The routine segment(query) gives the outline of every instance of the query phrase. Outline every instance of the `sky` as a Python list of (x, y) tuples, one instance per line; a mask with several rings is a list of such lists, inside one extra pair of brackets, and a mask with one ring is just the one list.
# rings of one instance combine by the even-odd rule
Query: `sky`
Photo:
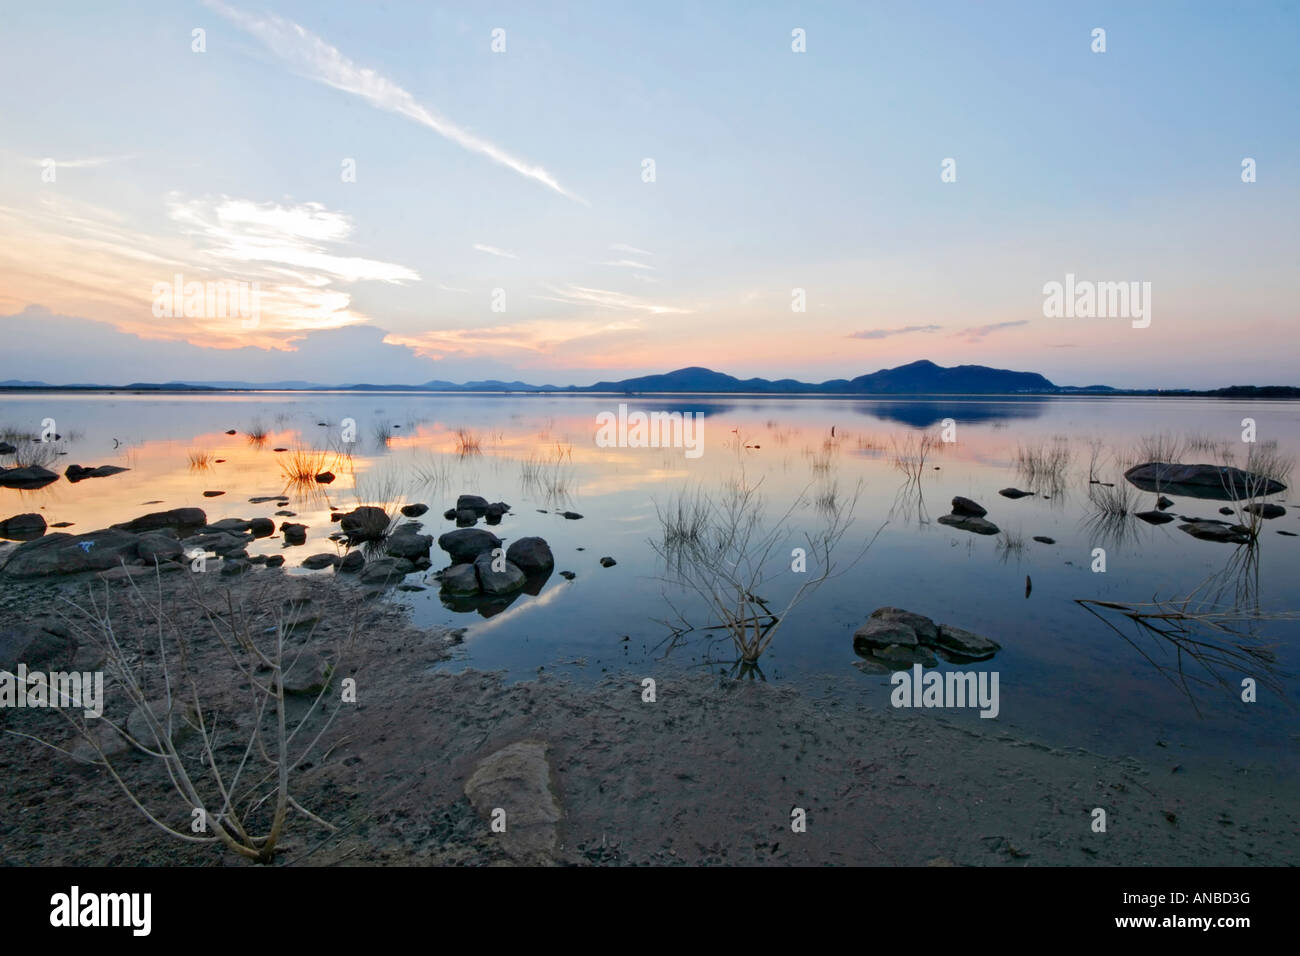
[[(368, 4), (245, 0), (118, 4), (6, 3), (0, 51), (0, 378), (56, 383), (213, 380), (408, 383), (494, 378), (577, 385), (699, 364), (736, 375), (825, 381), (922, 359), (1038, 371), (1059, 384), (1207, 388), (1239, 383), (1299, 385), (1300, 3), (580, 3)], [(1044, 288), (1071, 275), (1078, 281), (1150, 283), (1148, 324), (1113, 315), (1047, 315)], [(183, 294), (194, 282), (245, 292), (245, 311)]]

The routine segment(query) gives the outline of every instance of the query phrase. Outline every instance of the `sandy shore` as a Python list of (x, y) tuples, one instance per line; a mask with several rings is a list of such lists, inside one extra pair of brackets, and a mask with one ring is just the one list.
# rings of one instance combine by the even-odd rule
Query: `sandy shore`
[[(815, 692), (750, 682), (721, 684), (715, 678), (625, 673), (587, 688), (557, 678), (508, 684), (495, 674), (437, 671), (458, 639), (457, 633), (415, 629), (399, 607), (329, 574), (300, 578), (266, 569), (237, 578), (177, 573), (161, 577), (166, 602), (249, 603), (309, 598), (321, 621), (305, 639), (336, 665), (330, 699), (344, 675), (356, 680), (357, 702), (344, 707), (292, 781), (301, 804), (339, 828), (333, 833), (293, 814), (276, 863), (302, 865), (563, 863), (567, 864), (1157, 865), (1287, 865), (1297, 860), (1300, 799), (1286, 782), (1259, 775), (1156, 772), (1134, 761), (1052, 748), (999, 730), (997, 721), (959, 722), (932, 711), (880, 710)], [(106, 774), (26, 739), (0, 737), (0, 860), (9, 865), (113, 864), (247, 865), (219, 847), (185, 844), (149, 825)], [(0, 630), (21, 627), (61, 606), (60, 596), (83, 594), (95, 575), (5, 583), (0, 588)], [(194, 627), (192, 654), (210, 683), (211, 706), (240, 727), (241, 693), (225, 650)], [(179, 827), (189, 813), (169, 790), (161, 762), (128, 752), (113, 762), (148, 802)], [(149, 640), (149, 614), (129, 585), (111, 584), (115, 629), (124, 644)], [(66, 747), (74, 742), (59, 716), (40, 710), (0, 710), (0, 728), (34, 734)], [(471, 800), (465, 785), (504, 749), (523, 741), (534, 760), (524, 772), (499, 776)], [(493, 799), (507, 804), (515, 822), (503, 835), (490, 828)], [(361, 625), (352, 649), (334, 660), (334, 650), (354, 613)], [(1106, 809), (1107, 832), (1092, 832), (1092, 810)], [(644, 676), (658, 680), (653, 704), (642, 699)], [(796, 809), (806, 812), (806, 832), (791, 830)], [(122, 706), (110, 689), (107, 712)]]

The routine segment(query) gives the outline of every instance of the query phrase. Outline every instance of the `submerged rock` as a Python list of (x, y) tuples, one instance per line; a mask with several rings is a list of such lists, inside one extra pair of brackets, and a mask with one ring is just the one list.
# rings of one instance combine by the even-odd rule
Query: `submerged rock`
[(1175, 520), (1175, 516), (1156, 510), (1151, 511), (1137, 512), (1134, 516), (1150, 524), (1157, 525), (1168, 523)]
[(914, 628), (903, 622), (873, 619), (868, 621), (853, 634), (853, 642), (855, 650), (866, 650), (874, 654), (878, 649), (890, 646), (899, 646), (910, 647), (920, 643)]
[(1287, 489), (1285, 485), (1275, 480), (1230, 466), (1203, 464), (1190, 465), (1150, 462), (1133, 466), (1124, 473), (1125, 478), (1136, 487), (1148, 491), (1165, 491), (1203, 499), (1231, 500), (1277, 494)]
[(965, 516), (951, 514), (942, 516), (937, 519), (939, 523), (975, 533), (986, 535), (994, 535), (999, 533), (1000, 529), (995, 524), (981, 517)]
[(477, 516), (482, 516), (487, 513), (489, 504), (485, 498), (475, 495), (462, 494), (457, 498), (456, 509), (457, 512), (466, 511), (471, 511)]
[(1012, 487), (999, 490), (998, 494), (1011, 499), (1017, 499), (1033, 495), (1033, 492), (1025, 491)]
[(1272, 503), (1251, 503), (1243, 509), (1246, 512), (1260, 517), (1264, 519), (1272, 519), (1280, 517), (1286, 514), (1286, 508), (1280, 505)]
[(889, 606), (875, 609), (867, 622), (853, 634), (854, 649), (858, 654), (877, 665), (885, 664), (890, 668), (910, 666), (917, 663), (933, 667), (937, 662), (934, 651), (950, 660), (963, 662), (987, 659), (993, 656), (1000, 647), (998, 643), (961, 628), (936, 623), (925, 615)]
[(422, 503), (406, 504), (400, 509), (402, 514), (407, 517), (418, 517), (424, 514), (429, 510), (428, 505)]
[(7, 487), (25, 489), (33, 489), (42, 487), (58, 480), (58, 475), (38, 465), (19, 467), (9, 469), (0, 469), (0, 487)]
[(106, 477), (130, 470), (128, 468), (110, 465), (104, 465), (92, 468), (86, 468), (76, 464), (71, 464), (65, 470), (65, 477), (71, 482), (75, 483), (88, 478)]
[(602, 567), (608, 568), (616, 565), (617, 561), (611, 556), (603, 556), (598, 560)]
[(913, 630), (918, 640), (922, 643), (934, 643), (937, 635), (937, 627), (931, 619), (923, 615), (895, 607), (885, 606), (872, 611), (869, 621), (894, 622), (906, 625)]
[(25, 513), (11, 517), (0, 522), (0, 538), (24, 541), (31, 540), (43, 536), (47, 529), (46, 519), (38, 513)]
[(1240, 544), (1247, 543), (1251, 540), (1248, 530), (1240, 525), (1230, 525), (1226, 523), (1207, 519), (1202, 519), (1179, 525), (1179, 529), (1199, 539), (1219, 542)]
[(936, 647), (972, 660), (981, 660), (991, 658), (1002, 645), (967, 630), (949, 625), (939, 625)]

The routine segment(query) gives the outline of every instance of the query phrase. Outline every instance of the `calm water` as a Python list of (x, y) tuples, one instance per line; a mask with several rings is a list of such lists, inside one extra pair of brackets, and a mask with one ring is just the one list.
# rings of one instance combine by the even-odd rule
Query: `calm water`
[[(419, 623), (469, 627), (455, 665), (505, 670), (517, 678), (560, 669), (585, 680), (623, 669), (639, 679), (706, 667), (725, 674), (734, 655), (696, 630), (668, 649), (675, 607), (698, 628), (710, 623), (687, 596), (669, 584), (651, 542), (660, 532), (655, 506), (688, 486), (716, 492), (741, 472), (756, 482), (774, 519), (805, 492), (810, 501), (790, 516), (790, 537), (763, 596), (780, 606), (800, 582), (789, 570), (789, 549), (825, 521), (813, 499), (833, 489), (846, 496), (861, 484), (852, 527), (839, 552), (842, 566), (880, 529), (867, 555), (795, 609), (761, 664), (764, 677), (888, 703), (888, 678), (856, 669), (851, 635), (875, 607), (894, 604), (991, 637), (1004, 646), (993, 660), (963, 667), (1000, 672), (1001, 721), (1053, 743), (1217, 767), (1227, 755), (1239, 763), (1293, 768), (1300, 730), (1296, 708), (1299, 623), (1273, 620), (1256, 627), (1255, 638), (1271, 645), (1275, 660), (1215, 668), (1229, 689), (1179, 681), (1180, 655), (1169, 641), (1143, 635), (1121, 617), (1099, 618), (1075, 599), (1141, 602), (1187, 595), (1205, 582), (1220, 603), (1283, 612), (1300, 608), (1300, 540), (1276, 532), (1300, 529), (1300, 507), (1267, 523), (1254, 553), (1136, 521), (1096, 522), (1088, 499), (1091, 440), (1102, 440), (1097, 477), (1117, 484), (1144, 436), (1165, 435), (1222, 443), (1243, 463), (1242, 418), (1255, 418), (1260, 440), (1274, 440), (1288, 458), (1300, 452), (1300, 408), (1298, 404), (1136, 399), (850, 401), (817, 399), (581, 397), (264, 393), (255, 395), (169, 396), (46, 394), (0, 397), (0, 425), (35, 433), (52, 417), (69, 453), (52, 466), (121, 464), (127, 473), (24, 492), (0, 488), (0, 517), (33, 510), (86, 532), (154, 510), (197, 505), (212, 519), (272, 515), (277, 504), (249, 504), (250, 497), (283, 493), (309, 534), (306, 545), (287, 548), (278, 535), (250, 545), (250, 552), (284, 552), (291, 567), (312, 553), (335, 550), (329, 511), (370, 504), (428, 503), (424, 531), (438, 534), (454, 526), (441, 516), (461, 492), (509, 502), (513, 511), (493, 530), (503, 538), (543, 535), (573, 582), (553, 574), (536, 595), (524, 594), (492, 616), (444, 607), (436, 583), (411, 575), (430, 589), (397, 594)], [(597, 448), (596, 416), (621, 401), (634, 409), (703, 412), (703, 455), (692, 460), (679, 449)], [(272, 450), (339, 448), (340, 424), (350, 417), (358, 426), (350, 460), (326, 457), (336, 482), (297, 490), (286, 482), (286, 453)], [(937, 523), (955, 494), (974, 498), (1003, 530), (1024, 539), (1023, 550)], [(957, 441), (933, 451), (917, 490), (894, 465), (894, 444), (923, 433), (938, 435), (943, 418), (955, 420)], [(1017, 447), (1066, 445), (1071, 456), (1062, 484), (1032, 480), (1017, 471)], [(1221, 502), (1175, 496), (1174, 514), (1217, 518)], [(1259, 702), (1243, 705), (1236, 689), (1247, 675), (1259, 682)], [(459, 455), (457, 429), (468, 429), (479, 442), (478, 453)], [(996, 494), (1007, 485), (1036, 490), (1036, 496), (1013, 501)], [(1214, 451), (1186, 450), (1184, 462), (1215, 461)], [(202, 452), (225, 462), (195, 468), (189, 453)], [(1106, 549), (1106, 573), (1091, 571), (1096, 547)], [(1214, 679), (1184, 654), (1185, 674)], [(268, 436), (258, 445), (246, 434), (260, 424)], [(1154, 508), (1154, 494), (1140, 495), (1139, 509)], [(567, 521), (554, 512), (566, 508), (585, 516)]]

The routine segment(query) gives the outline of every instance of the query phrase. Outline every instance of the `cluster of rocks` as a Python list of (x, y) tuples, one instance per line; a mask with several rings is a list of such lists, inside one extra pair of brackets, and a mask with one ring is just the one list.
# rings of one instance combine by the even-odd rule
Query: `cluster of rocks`
[(487, 525), (499, 525), (502, 518), (512, 507), (506, 502), (488, 502), (483, 496), (463, 494), (458, 497), (456, 506), (445, 511), (443, 517), (447, 520), (454, 520), (459, 528), (473, 528), (481, 517)]
[(502, 542), (496, 535), (481, 529), (463, 528), (445, 533), (438, 538), (438, 546), (449, 555), (452, 564), (438, 574), (442, 589), (448, 595), (466, 597), (481, 594), (492, 596), (506, 595), (525, 589), (530, 579), (547, 577), (554, 568), (554, 558), (548, 543), (542, 538), (533, 536), (521, 538), (511, 543), (508, 549), (501, 551)]
[(987, 510), (971, 499), (956, 495), (951, 502), (952, 512), (937, 519), (939, 523), (982, 535), (996, 535), (1000, 530), (997, 525), (986, 519)]
[(898, 608), (886, 606), (873, 611), (866, 623), (853, 634), (854, 651), (878, 670), (891, 671), (906, 668), (918, 663), (927, 666), (936, 666), (939, 657), (951, 663), (967, 663), (991, 658), (1001, 647), (996, 642), (958, 627), (936, 623), (926, 616)]

